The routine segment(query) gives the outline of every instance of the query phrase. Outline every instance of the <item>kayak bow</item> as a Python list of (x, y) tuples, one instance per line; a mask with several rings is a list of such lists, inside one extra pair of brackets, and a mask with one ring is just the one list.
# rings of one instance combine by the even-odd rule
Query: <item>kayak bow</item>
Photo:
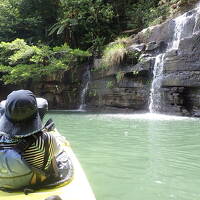
[[(74, 173), (73, 178), (70, 182), (64, 183), (61, 185), (54, 188), (48, 189), (44, 188), (36, 191), (27, 195), (26, 195), (22, 192), (11, 192), (11, 193), (0, 191), (0, 200), (43, 200), (47, 199), (52, 196), (58, 195), (62, 200), (96, 200), (96, 199), (92, 190), (85, 174), (79, 162), (69, 144), (65, 139), (65, 143), (64, 148), (65, 150), (68, 154), (71, 159), (74, 169)], [(57, 135), (56, 136), (64, 138), (56, 131), (56, 134), (55, 132), (53, 133)]]

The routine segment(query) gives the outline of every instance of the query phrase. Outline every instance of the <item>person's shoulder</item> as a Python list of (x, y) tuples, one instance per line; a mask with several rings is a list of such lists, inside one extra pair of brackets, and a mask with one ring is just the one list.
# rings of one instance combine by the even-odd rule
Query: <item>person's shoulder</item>
[(46, 131), (48, 132), (44, 132), (42, 135), (42, 137), (44, 140), (48, 140), (51, 144), (51, 142), (55, 142), (56, 141), (56, 137), (54, 136), (53, 131)]

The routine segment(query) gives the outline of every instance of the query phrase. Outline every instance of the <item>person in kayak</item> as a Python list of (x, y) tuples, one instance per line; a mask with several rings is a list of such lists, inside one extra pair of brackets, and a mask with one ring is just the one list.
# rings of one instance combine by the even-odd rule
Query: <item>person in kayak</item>
[[(5, 109), (3, 114), (0, 119), (0, 188), (14, 190), (28, 187), (40, 186), (52, 183), (59, 180), (63, 177), (63, 174), (59, 173), (59, 165), (62, 164), (57, 162), (57, 158), (62, 153), (60, 145), (55, 136), (49, 132), (49, 130), (51, 123), (47, 123), (44, 127), (42, 124), (41, 118), (39, 114), (36, 98), (32, 92), (28, 90), (17, 90), (8, 95), (5, 105)], [(69, 171), (69, 162), (67, 167)]]
[[(36, 98), (38, 110), (41, 120), (43, 120), (44, 117), (48, 110), (48, 103), (46, 99), (42, 98)], [(5, 108), (6, 100), (2, 100), (0, 103), (0, 117), (4, 114), (5, 110)]]

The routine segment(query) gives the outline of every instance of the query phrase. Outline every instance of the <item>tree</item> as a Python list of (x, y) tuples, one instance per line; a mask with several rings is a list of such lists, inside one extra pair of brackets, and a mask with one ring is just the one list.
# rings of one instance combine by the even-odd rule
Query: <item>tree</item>
[(5, 84), (20, 83), (26, 81), (30, 79), (35, 80), (40, 80), (43, 76), (50, 75), (55, 72), (62, 71), (66, 71), (73, 67), (78, 66), (82, 62), (84, 58), (91, 55), (86, 51), (82, 51), (78, 49), (72, 49), (66, 44), (59, 46), (55, 47), (51, 47), (44, 45), (35, 46), (33, 45), (29, 45), (22, 39), (17, 39), (11, 42), (0, 42), (0, 72), (4, 73), (1, 79)]
[[(45, 44), (55, 45), (57, 41), (56, 38), (50, 38), (48, 35), (49, 28), (54, 24), (55, 24), (57, 20), (60, 7), (60, 0), (21, 0), (21, 2), (18, 9), (19, 9), (20, 16), (23, 20), (24, 18), (24, 23), (25, 27), (22, 27), (21, 32), (21, 38), (28, 39), (33, 42), (36, 42), (40, 40), (42, 42), (47, 43)], [(25, 30), (27, 35), (23, 36), (23, 31)]]
[(86, 49), (90, 48), (92, 52), (96, 51), (99, 47), (108, 42), (113, 35), (112, 25), (114, 16), (114, 12), (113, 11), (112, 6), (102, 0), (98, 0), (94, 1), (90, 0), (61, 0), (61, 11), (57, 23), (51, 28), (50, 35), (55, 33), (61, 37), (62, 37), (63, 41), (68, 43), (71, 47)]
[(37, 0), (1, 0), (0, 7), (0, 41), (11, 41), (17, 38), (22, 38), (30, 42), (34, 43), (40, 41), (50, 44), (54, 42), (49, 41), (48, 33), (49, 27), (56, 23), (59, 6), (59, 0), (41, 0), (43, 1)]

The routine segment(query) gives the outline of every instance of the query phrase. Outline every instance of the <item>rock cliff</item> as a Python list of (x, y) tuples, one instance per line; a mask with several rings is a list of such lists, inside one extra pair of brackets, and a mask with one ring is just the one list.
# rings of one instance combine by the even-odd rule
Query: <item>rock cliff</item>
[[(129, 47), (129, 51), (136, 52), (140, 52), (140, 57), (136, 63), (131, 63), (130, 59), (126, 63), (126, 59), (121, 65), (112, 67), (105, 70), (96, 70), (95, 64), (92, 70), (90, 85), (90, 87), (87, 98), (88, 108), (103, 109), (127, 108), (136, 111), (148, 111), (151, 99), (152, 85), (153, 79), (160, 77), (160, 85), (157, 91), (160, 96), (160, 105), (156, 112), (167, 113), (179, 115), (198, 116), (200, 115), (200, 9), (196, 8), (174, 19), (169, 20), (162, 24), (144, 30), (135, 36), (132, 43)], [(163, 66), (162, 74), (158, 75), (154, 75), (155, 61), (157, 56), (163, 54), (162, 68)]]
[[(87, 110), (104, 111), (128, 111), (133, 112), (148, 111), (173, 114), (177, 115), (200, 116), (200, 8), (196, 8), (176, 18), (168, 20), (162, 24), (147, 28), (136, 35), (132, 38), (132, 42), (127, 48), (129, 53), (120, 65), (113, 66), (103, 70), (99, 70), (98, 65), (99, 61), (96, 59), (94, 64), (90, 69), (91, 74), (84, 102), (87, 106)], [(63, 72), (46, 77), (42, 81), (35, 83), (28, 83), (22, 86), (0, 86), (1, 99), (5, 99), (8, 93), (14, 89), (18, 89), (22, 88), (31, 90), (38, 96), (46, 98), (48, 100), (50, 108), (59, 109), (78, 109), (81, 103), (81, 91), (83, 87), (84, 80), (82, 80), (84, 72), (89, 69), (85, 66), (69, 72)], [(138, 60), (134, 56), (135, 54), (140, 55)]]
[(7, 96), (11, 91), (19, 89), (27, 89), (33, 91), (36, 96), (38, 97), (42, 97), (48, 100), (49, 105), (49, 109), (78, 109), (80, 104), (81, 104), (80, 99), (80, 95), (82, 87), (82, 75), (86, 69), (87, 66), (80, 66), (80, 67), (72, 69), (72, 70), (64, 72), (60, 70), (60, 73), (51, 74), (50, 76), (43, 77), (43, 79), (35, 82), (29, 81), (26, 82), (21, 85), (6, 85), (0, 84), (1, 85), (0, 90), (0, 94), (1, 100), (6, 99)]

